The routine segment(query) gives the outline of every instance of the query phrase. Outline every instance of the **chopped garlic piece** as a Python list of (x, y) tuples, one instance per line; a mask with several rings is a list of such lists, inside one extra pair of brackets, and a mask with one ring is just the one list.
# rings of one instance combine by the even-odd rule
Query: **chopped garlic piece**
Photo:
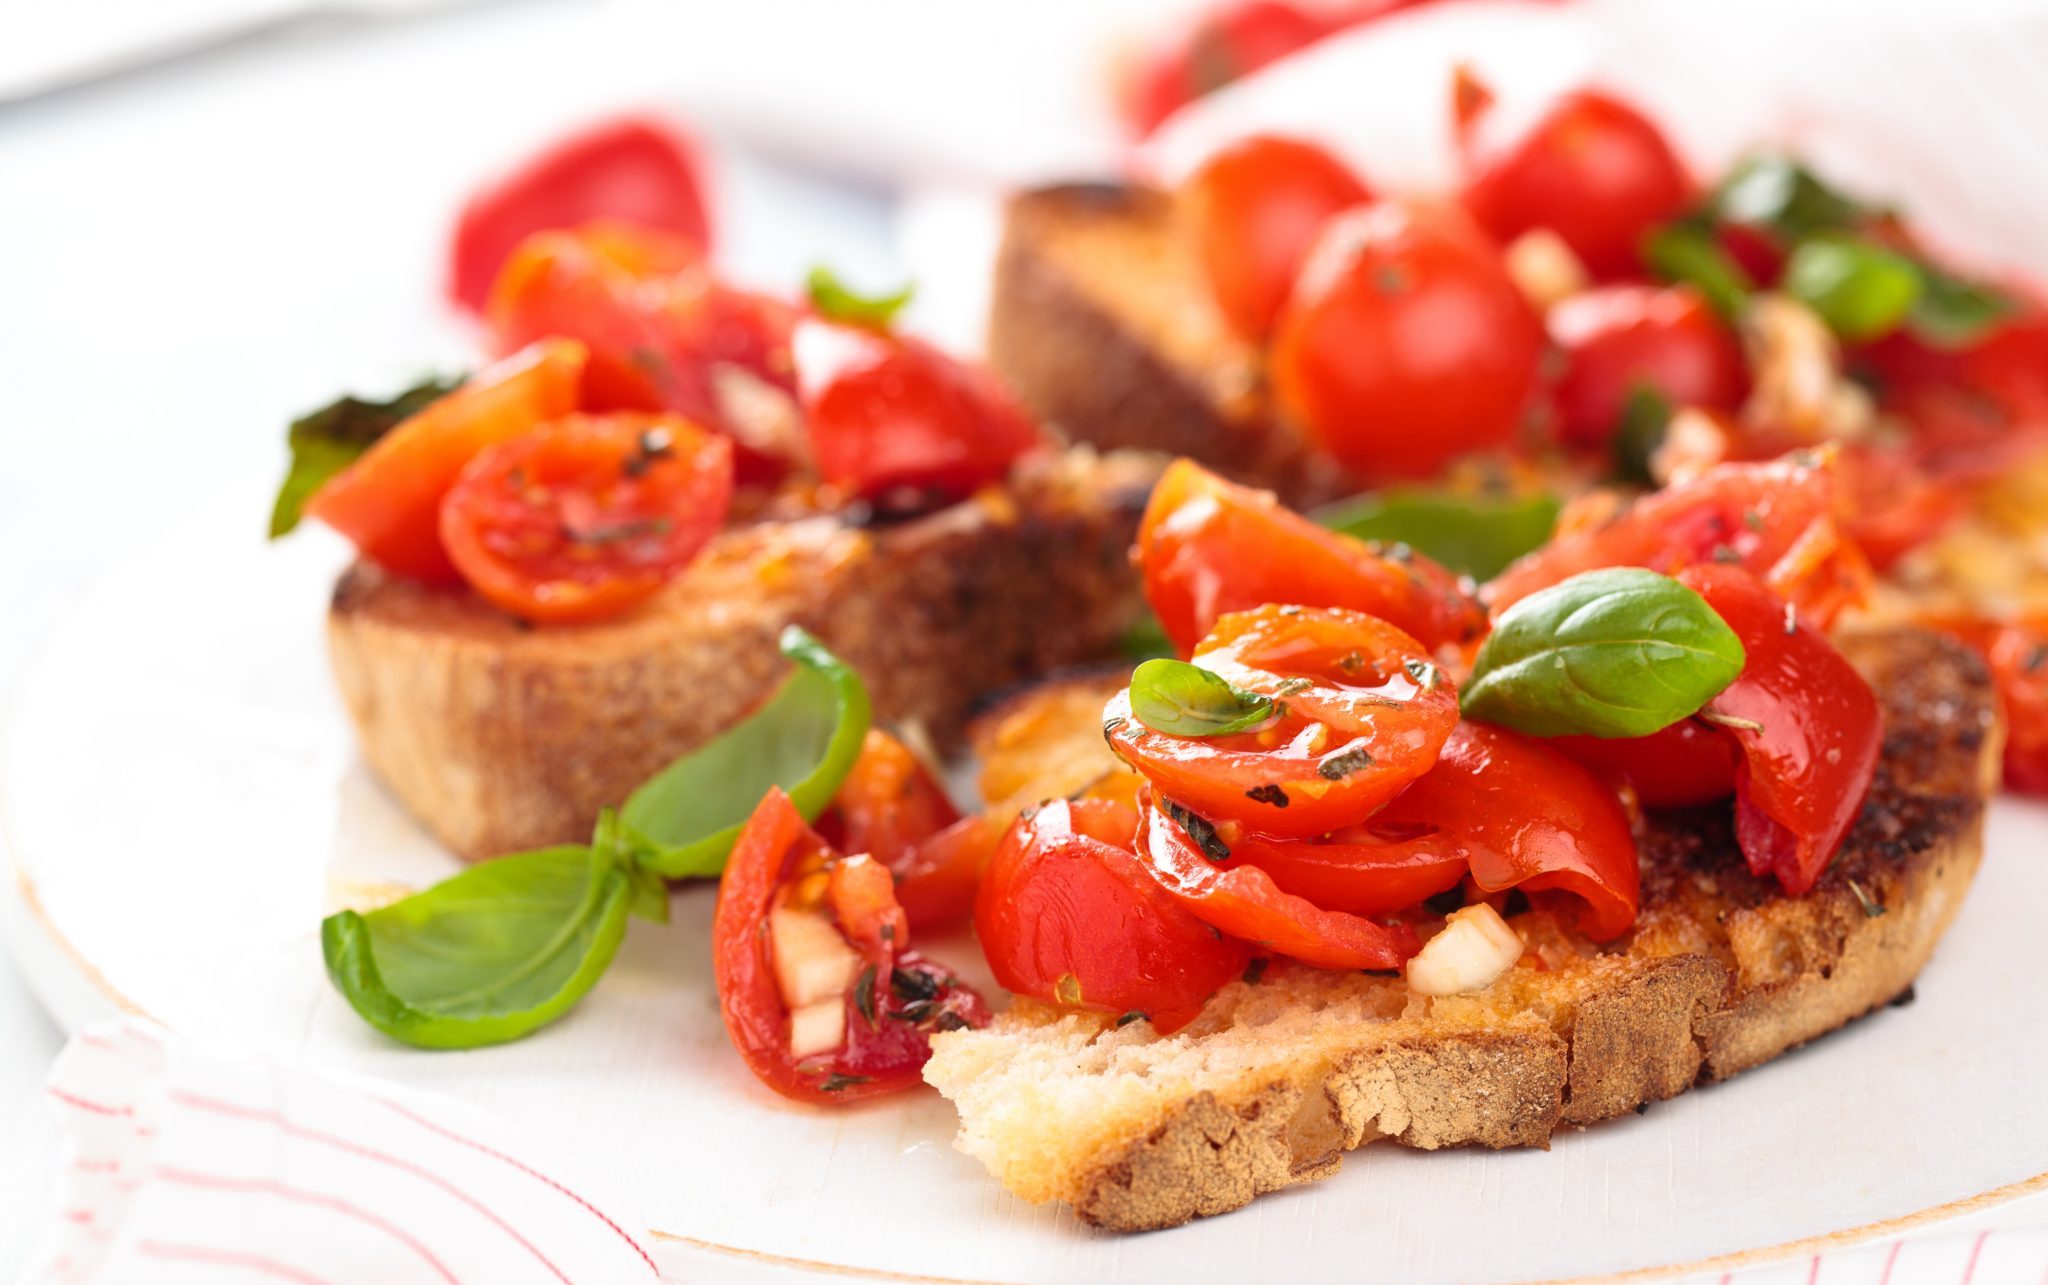
[(1840, 351), (1832, 332), (1812, 308), (1783, 294), (1767, 293), (1755, 296), (1743, 317), (1743, 336), (1753, 372), (1752, 392), (1742, 412), (1752, 427), (1782, 431), (1806, 441), (1834, 440), (1860, 435), (1873, 427), (1875, 407), (1863, 389), (1842, 377)]
[(1540, 312), (1571, 296), (1589, 289), (1592, 282), (1586, 268), (1567, 243), (1550, 228), (1537, 227), (1523, 233), (1506, 247), (1504, 262), (1509, 277), (1533, 307)]
[(829, 999), (819, 1001), (793, 1010), (790, 1016), (790, 1046), (792, 1059), (798, 1059), (839, 1048), (844, 1042), (846, 1023), (844, 998), (836, 995)]
[(1439, 996), (1482, 990), (1493, 983), (1519, 960), (1525, 947), (1521, 938), (1492, 907), (1482, 903), (1457, 910), (1448, 917), (1445, 928), (1427, 942), (1420, 953), (1408, 962), (1406, 971), (1409, 988), (1418, 995)]
[(777, 907), (770, 912), (771, 949), (777, 981), (785, 1003), (794, 1011), (825, 1000), (837, 1003), (860, 971), (861, 959), (823, 914)]

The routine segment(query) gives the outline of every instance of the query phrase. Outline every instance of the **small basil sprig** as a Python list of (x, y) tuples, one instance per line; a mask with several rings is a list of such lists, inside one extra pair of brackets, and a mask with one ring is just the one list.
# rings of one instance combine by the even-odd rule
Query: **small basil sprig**
[(1315, 513), (1321, 524), (1359, 539), (1405, 545), (1447, 567), (1480, 580), (1489, 579), (1514, 560), (1544, 543), (1554, 528), (1560, 503), (1550, 494), (1509, 497), (1472, 496), (1425, 488), (1391, 489), (1338, 502)]
[(827, 267), (817, 266), (808, 274), (807, 287), (813, 309), (827, 320), (874, 328), (887, 328), (914, 296), (915, 286), (909, 283), (890, 295), (864, 296), (855, 292)]
[(374, 401), (348, 396), (292, 422), (288, 435), (292, 463), (275, 499), (268, 532), (274, 540), (294, 530), (301, 520), (303, 505), (325, 482), (348, 467), (389, 430), (459, 386), (461, 379), (430, 378), (386, 401)]
[(1781, 286), (1787, 294), (1807, 304), (1838, 336), (1853, 342), (1871, 341), (1891, 333), (1904, 323), (1918, 304), (1923, 288), (1923, 275), (1913, 260), (1860, 238), (1831, 234), (1812, 237), (1800, 243), (1787, 261)]
[(1637, 568), (1612, 568), (1580, 574), (1517, 602), (1503, 613), (1477, 656), (1460, 704), (1465, 715), (1537, 736), (1585, 735), (1613, 738), (1646, 736), (1697, 712), (1741, 673), (1746, 657), (1739, 638), (1698, 594), (1668, 576)]
[(1765, 229), (1792, 243), (1817, 234), (1849, 230), (1863, 226), (1884, 212), (1841, 192), (1786, 155), (1770, 153), (1752, 155), (1738, 162), (1709, 197), (1708, 208), (1719, 219)]
[(673, 763), (633, 793), (624, 813), (603, 812), (590, 845), (552, 847), (482, 862), (435, 886), (368, 913), (341, 911), (322, 922), (322, 951), (331, 982), (368, 1023), (403, 1042), (429, 1048), (472, 1048), (517, 1039), (563, 1015), (590, 990), (617, 952), (630, 914), (665, 923), (669, 911), (664, 875), (718, 873), (745, 818), (772, 785), (786, 788), (807, 820), (823, 811), (846, 778), (870, 722), (868, 697), (857, 675), (809, 634), (792, 625), (779, 642), (797, 668), (773, 698), (737, 727)]
[(1169, 658), (1157, 658), (1141, 663), (1131, 675), (1130, 696), (1133, 715), (1147, 727), (1164, 734), (1187, 737), (1219, 736), (1250, 730), (1271, 719), (1276, 711), (1273, 699), (1236, 687), (1214, 673), (1187, 662)]
[(1753, 280), (1720, 243), (1711, 224), (1694, 219), (1687, 219), (1653, 230), (1643, 244), (1643, 258), (1650, 272), (1663, 281), (1692, 285), (1724, 320), (1734, 321), (1741, 315), (1756, 287)]

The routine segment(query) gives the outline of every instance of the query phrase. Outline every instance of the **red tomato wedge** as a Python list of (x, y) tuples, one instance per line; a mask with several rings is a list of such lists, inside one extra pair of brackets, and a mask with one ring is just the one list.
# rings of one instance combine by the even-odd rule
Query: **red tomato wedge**
[(1190, 831), (1187, 810), (1158, 797), (1147, 810), (1139, 849), (1156, 883), (1191, 913), (1225, 934), (1303, 962), (1327, 968), (1396, 969), (1419, 949), (1420, 942), (1406, 925), (1384, 925), (1358, 915), (1325, 909), (1306, 898), (1283, 891), (1266, 869), (1218, 851)]
[(1485, 628), (1485, 617), (1465, 580), (1426, 558), (1408, 551), (1388, 551), (1330, 530), (1283, 507), (1271, 493), (1234, 484), (1184, 458), (1171, 464), (1155, 486), (1140, 527), (1137, 550), (1147, 596), (1167, 635), (1185, 656), (1225, 613), (1276, 603), (1349, 609), (1384, 619), (1430, 648), (1469, 641)]
[(452, 302), (480, 314), (500, 270), (520, 244), (536, 232), (574, 228), (601, 219), (627, 221), (679, 235), (703, 251), (710, 247), (710, 231), (695, 145), (675, 130), (646, 119), (626, 118), (597, 125), (562, 140), (478, 192), (465, 204), (453, 235), (447, 291)]
[(516, 617), (547, 623), (587, 622), (617, 614), (651, 596), (689, 564), (724, 523), (733, 490), (731, 443), (676, 418), (623, 414), (605, 417), (570, 416), (483, 451), (470, 462), (441, 504), (441, 540), (466, 580), (486, 599)]
[(1633, 926), (1639, 902), (1639, 859), (1628, 818), (1612, 787), (1547, 742), (1470, 720), (1454, 730), (1436, 766), (1367, 823), (1366, 830), (1429, 850), (1446, 845), (1468, 861), (1473, 884), (1489, 895), (1516, 887), (1531, 895), (1552, 891), (1572, 898), (1578, 928), (1594, 940), (1612, 940)]
[(516, 438), (575, 409), (588, 351), (578, 342), (554, 340), (535, 344), (478, 373), (458, 389), (392, 429), (349, 468), (329, 480), (306, 502), (305, 511), (348, 537), (362, 555), (391, 572), (435, 584), (456, 584), (462, 579), (439, 537), (441, 502), (463, 470), (485, 448)]
[(1384, 915), (1407, 909), (1461, 884), (1467, 872), (1466, 854), (1455, 845), (1439, 841), (1434, 836), (1398, 835), (1368, 825), (1345, 828), (1316, 840), (1281, 840), (1248, 833), (1231, 846), (1231, 858), (1262, 869), (1282, 891), (1304, 898), (1322, 908), (1362, 916)]
[(1002, 819), (980, 815), (962, 817), (923, 762), (898, 739), (877, 728), (868, 731), (861, 753), (818, 828), (842, 851), (870, 853), (895, 876), (894, 894), (914, 927), (921, 929), (962, 919), (971, 913), (981, 873), (1006, 830)]
[[(888, 876), (864, 856), (841, 858), (810, 829), (785, 794), (772, 788), (743, 829), (721, 879), (713, 927), (714, 968), (721, 1012), (729, 1036), (754, 1074), (771, 1089), (795, 1100), (834, 1105), (907, 1089), (919, 1085), (932, 1031), (984, 1025), (990, 1016), (983, 1000), (950, 970), (907, 949), (907, 932), (890, 896)], [(793, 984), (808, 990), (794, 1006), (786, 991)], [(798, 1054), (795, 1040), (817, 1045)]]
[(1785, 604), (1750, 574), (1736, 567), (1700, 565), (1682, 569), (1677, 578), (1702, 596), (1740, 638), (1748, 655), (1742, 675), (1708, 704), (1715, 715), (1754, 723), (1754, 730), (1723, 725), (1743, 756), (1736, 789), (1737, 840), (1753, 873), (1774, 875), (1789, 894), (1802, 895), (1814, 887), (1859, 813), (1873, 777), (1884, 737), (1880, 704), (1868, 684), (1817, 629), (1788, 615)]
[(1730, 797), (1735, 790), (1738, 755), (1721, 730), (1688, 718), (1643, 738), (1549, 737), (1545, 743), (1600, 773), (1622, 778), (1634, 789), (1641, 804), (1650, 807), (1685, 807), (1711, 803)]
[(1213, 821), (1236, 821), (1264, 834), (1309, 837), (1363, 821), (1431, 767), (1459, 716), (1455, 684), (1414, 640), (1380, 619), (1345, 610), (1269, 606), (1224, 617), (1194, 652), (1193, 662), (1242, 689), (1273, 698), (1283, 709), (1261, 730), (1214, 736), (1177, 736), (1153, 730), (1135, 717), (1128, 689), (1112, 698), (1103, 712), (1110, 746), (1162, 794)]
[(2008, 732), (2004, 761), (2005, 779), (2008, 788), (2036, 795), (2048, 794), (2048, 630), (2026, 623), (1997, 627), (1984, 648), (2007, 716)]
[(1243, 944), (1224, 937), (1162, 890), (1132, 850), (1136, 817), (1128, 808), (1107, 802), (1057, 800), (1019, 818), (1007, 832), (989, 867), (975, 906), (975, 928), (997, 981), (1012, 992), (1050, 1003), (1107, 1014), (1142, 1014), (1164, 1035), (1185, 1026), (1219, 987), (1241, 974), (1251, 954)]

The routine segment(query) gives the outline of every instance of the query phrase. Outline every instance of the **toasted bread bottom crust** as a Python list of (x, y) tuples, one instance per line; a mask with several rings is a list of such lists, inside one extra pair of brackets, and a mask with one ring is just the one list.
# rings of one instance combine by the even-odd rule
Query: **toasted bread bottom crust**
[[(1925, 632), (1902, 632), (1845, 643), (1885, 700), (1888, 730), (1880, 769), (1859, 821), (1817, 889), (1791, 899), (1746, 871), (1723, 808), (1653, 819), (1643, 843), (1643, 911), (1630, 937), (1551, 969), (1517, 968), (1484, 993), (1431, 1000), (1407, 997), (1400, 980), (1277, 968), (1259, 989), (1234, 982), (1186, 1035), (1158, 1042), (1183, 1052), (1235, 1035), (1241, 1010), (1255, 1028), (1278, 1007), (1303, 1020), (1291, 1037), (1295, 1061), (1233, 1066), (1183, 1099), (1071, 1125), (1075, 1146), (1019, 1160), (1014, 1139), (980, 1124), (964, 1102), (962, 1143), (1026, 1198), (1068, 1200), (1084, 1220), (1112, 1230), (1151, 1230), (1239, 1207), (1263, 1192), (1329, 1175), (1344, 1150), (1381, 1138), (1417, 1148), (1544, 1146), (1559, 1126), (1593, 1124), (1752, 1067), (1903, 996), (1958, 910), (1981, 857), (1984, 802), (1996, 787), (2002, 733), (1986, 670), (1968, 651)], [(989, 1032), (944, 1036), (927, 1077), (960, 1102), (974, 1064), (953, 1059), (979, 1040), (1031, 1040), (1036, 1029), (1070, 1040), (1117, 1041), (1127, 1057), (1144, 1055), (1146, 1035), (1109, 1028), (1077, 1036), (1075, 1019), (1021, 1006)]]

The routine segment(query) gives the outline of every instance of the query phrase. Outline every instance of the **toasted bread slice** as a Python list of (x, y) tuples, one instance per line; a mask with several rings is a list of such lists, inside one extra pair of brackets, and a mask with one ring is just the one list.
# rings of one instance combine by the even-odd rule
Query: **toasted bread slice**
[(768, 695), (786, 671), (774, 639), (791, 622), (810, 629), (863, 674), (879, 719), (920, 724), (944, 743), (980, 694), (1112, 650), (1143, 607), (1128, 552), (1159, 460), (1073, 449), (1022, 464), (1005, 486), (914, 521), (862, 528), (834, 515), (740, 527), (720, 535), (692, 567), (648, 606), (616, 621), (578, 628), (529, 629), (466, 591), (436, 590), (355, 565), (336, 585), (329, 618), (330, 649), (339, 686), (370, 767), (414, 814), (454, 851), (471, 858), (587, 837), (597, 815), (670, 759), (733, 724)]
[(1274, 490), (1296, 508), (1332, 499), (1353, 489), (1336, 463), (1272, 413), (1258, 352), (1230, 334), (1189, 246), (1174, 230), (1173, 198), (1163, 191), (1136, 185), (1062, 185), (1025, 192), (1010, 199), (996, 267), (988, 335), (989, 362), (1033, 411), (1073, 439), (1106, 447), (1135, 447), (1191, 457), (1236, 479)]
[[(1972, 653), (1929, 632), (1903, 631), (1849, 640), (1844, 647), (1881, 693), (1886, 715), (1885, 751), (1866, 807), (1836, 860), (1811, 895), (1793, 899), (1750, 874), (1736, 848), (1726, 807), (1652, 818), (1642, 841), (1643, 909), (1633, 933), (1602, 948), (1577, 938), (1540, 910), (1511, 919), (1528, 943), (1523, 962), (1481, 993), (1431, 999), (1411, 996), (1402, 979), (1275, 965), (1257, 981), (1230, 983), (1193, 1024), (1172, 1036), (1020, 1001), (986, 1030), (937, 1036), (925, 1076), (960, 1108), (959, 1145), (1025, 1200), (1064, 1200), (1086, 1221), (1119, 1231), (1158, 1228), (1240, 1207), (1261, 1193), (1334, 1173), (1343, 1151), (1382, 1138), (1418, 1148), (1545, 1146), (1557, 1127), (1600, 1121), (1752, 1067), (1904, 995), (1959, 907), (1981, 855), (1983, 807), (1996, 785), (2002, 732), (1987, 671)], [(1036, 744), (1028, 752), (1074, 777), (1081, 739), (1099, 739), (1089, 724), (1064, 754)], [(1027, 716), (1015, 705), (996, 715), (1015, 730)], [(1024, 753), (1015, 734), (999, 753)], [(982, 739), (1002, 746), (1000, 725)]]

